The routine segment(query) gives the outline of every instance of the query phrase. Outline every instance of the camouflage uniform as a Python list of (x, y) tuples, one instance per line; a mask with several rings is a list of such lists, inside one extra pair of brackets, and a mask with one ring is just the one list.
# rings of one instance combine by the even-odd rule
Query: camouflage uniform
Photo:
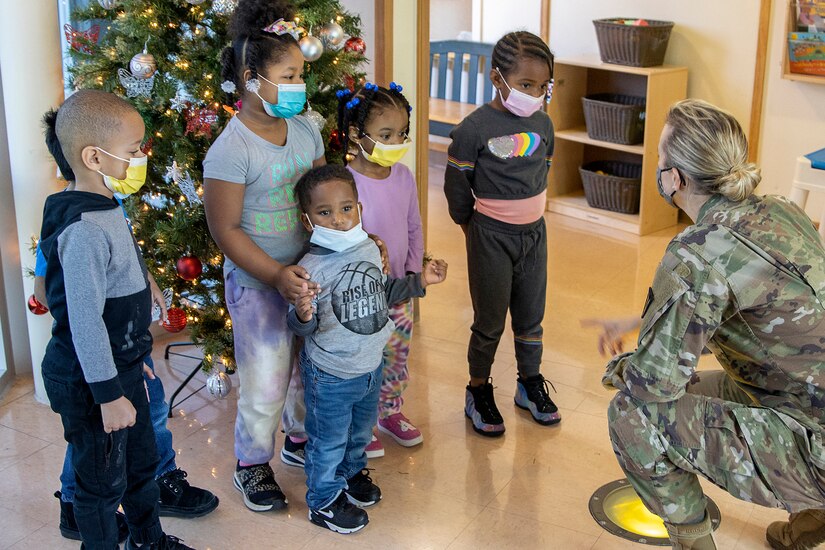
[[(610, 437), (620, 465), (648, 508), (671, 524), (701, 521), (706, 503), (696, 475), (701, 474), (739, 499), (793, 511), (825, 507), (825, 286), (825, 249), (809, 218), (795, 205), (780, 197), (751, 197), (737, 204), (714, 194), (700, 210), (697, 222), (672, 240), (658, 268), (645, 305), (637, 350), (613, 358), (602, 381), (605, 386), (619, 390), (608, 409)], [(705, 345), (714, 352), (725, 371), (695, 373), (697, 361)]]

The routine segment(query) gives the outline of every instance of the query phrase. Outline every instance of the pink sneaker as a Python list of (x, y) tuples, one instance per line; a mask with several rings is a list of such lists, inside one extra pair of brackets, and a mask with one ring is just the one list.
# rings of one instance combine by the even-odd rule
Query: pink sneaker
[(383, 457), (385, 453), (382, 443), (381, 443), (373, 432), (372, 437), (370, 442), (365, 449), (367, 458), (370, 459), (374, 458)]
[(411, 447), (419, 444), (423, 442), (423, 437), (420, 431), (401, 413), (396, 413), (386, 418), (378, 420), (378, 430), (389, 435), (400, 445), (406, 447)]

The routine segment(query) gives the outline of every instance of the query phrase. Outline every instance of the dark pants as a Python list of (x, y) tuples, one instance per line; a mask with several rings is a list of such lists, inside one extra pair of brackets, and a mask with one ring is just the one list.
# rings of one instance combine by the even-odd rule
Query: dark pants
[(498, 221), (476, 212), (469, 222), (466, 241), (467, 246), (469, 287), (474, 310), (474, 318), (468, 352), (470, 377), (488, 378), (494, 358), (504, 328), (508, 307), (510, 312), (519, 374), (525, 378), (539, 373), (542, 354), (542, 322), (545, 310), (547, 262), (547, 247), (545, 222), (543, 218), (530, 224), (514, 225)]
[(77, 484), (74, 502), (74, 513), (83, 541), (83, 548), (107, 550), (118, 548), (118, 530), (115, 513), (122, 502), (132, 538), (138, 544), (156, 542), (163, 533), (158, 517), (159, 490), (154, 478), (158, 458), (141, 367), (135, 366), (119, 376), (125, 396), (135, 408), (137, 413), (135, 426), (109, 433), (104, 433), (100, 405), (95, 405), (87, 384), (79, 380), (61, 380), (44, 375), (45, 387), (53, 410), (61, 415), (66, 441), (73, 446), (72, 462)]

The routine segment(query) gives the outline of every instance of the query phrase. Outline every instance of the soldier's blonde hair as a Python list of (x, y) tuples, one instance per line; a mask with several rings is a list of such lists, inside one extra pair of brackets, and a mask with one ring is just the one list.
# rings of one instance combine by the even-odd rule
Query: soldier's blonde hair
[(663, 144), (663, 150), (667, 163), (678, 168), (699, 187), (699, 191), (706, 194), (720, 194), (733, 201), (740, 201), (751, 195), (761, 180), (761, 171), (754, 163), (748, 162), (748, 141), (741, 126), (731, 114), (704, 101), (689, 98), (674, 104), (667, 114), (666, 122), (673, 130)]

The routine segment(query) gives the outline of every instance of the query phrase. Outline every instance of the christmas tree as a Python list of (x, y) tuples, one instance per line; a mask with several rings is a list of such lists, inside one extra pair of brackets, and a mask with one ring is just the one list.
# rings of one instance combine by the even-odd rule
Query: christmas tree
[[(213, 139), (237, 109), (234, 99), (221, 88), (220, 52), (229, 42), (226, 28), (237, 0), (100, 0), (74, 12), (72, 22), (63, 28), (71, 48), (70, 88), (99, 88), (124, 96), (138, 109), (147, 127), (143, 150), (149, 157), (149, 176), (140, 196), (134, 196), (125, 201), (134, 230), (150, 272), (171, 301), (167, 331), (178, 332), (188, 325), (192, 341), (203, 349), (205, 371), (221, 361), (229, 371), (235, 369), (231, 323), (224, 301), (223, 256), (210, 236), (201, 199), (202, 161)], [(319, 125), (328, 147), (327, 160), (341, 159), (341, 140), (336, 128), (337, 106), (336, 91), (364, 80), (359, 67), (364, 61), (359, 16), (346, 12), (338, 0), (298, 0), (294, 2), (301, 49), (307, 61), (304, 77), (311, 108), (310, 119)]]

